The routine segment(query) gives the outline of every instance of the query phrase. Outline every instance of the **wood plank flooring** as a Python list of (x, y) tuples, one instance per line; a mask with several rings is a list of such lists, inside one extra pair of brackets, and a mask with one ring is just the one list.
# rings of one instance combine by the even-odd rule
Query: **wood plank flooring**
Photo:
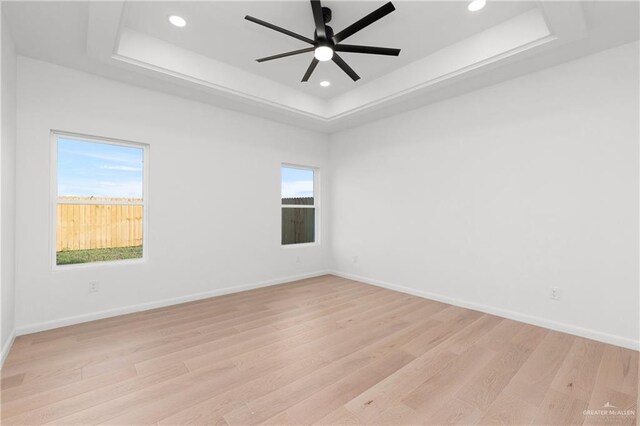
[[(1, 415), (2, 424), (204, 424), (221, 425), (288, 424), (635, 424), (638, 395), (638, 352), (609, 345), (332, 276), (325, 276), (32, 334), (17, 339), (2, 370)], [(607, 403), (618, 408), (604, 408)]]

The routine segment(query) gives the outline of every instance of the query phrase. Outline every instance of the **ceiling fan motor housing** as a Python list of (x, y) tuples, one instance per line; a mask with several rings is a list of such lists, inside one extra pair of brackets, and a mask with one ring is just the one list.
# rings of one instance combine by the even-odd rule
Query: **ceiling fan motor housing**
[(326, 38), (327, 39), (323, 38), (317, 36), (317, 31), (314, 31), (314, 38), (317, 43), (317, 45), (327, 45), (331, 47), (335, 44), (334, 43), (333, 39), (334, 33), (331, 27), (329, 26), (325, 26)]

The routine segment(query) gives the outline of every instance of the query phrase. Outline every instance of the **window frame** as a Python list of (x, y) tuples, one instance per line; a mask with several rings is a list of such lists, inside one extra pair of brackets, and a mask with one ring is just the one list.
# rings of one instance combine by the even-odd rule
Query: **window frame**
[[(106, 267), (143, 263), (147, 261), (149, 254), (148, 242), (149, 216), (149, 144), (99, 136), (56, 130), (50, 130), (51, 155), (50, 174), (50, 189), (51, 199), (49, 204), (50, 212), (50, 265), (52, 271)], [(61, 203), (58, 200), (58, 141), (60, 137), (86, 142), (137, 148), (143, 150), (143, 174), (142, 203), (137, 205), (142, 205), (143, 209), (142, 240), (142, 257), (138, 258), (58, 265), (56, 252), (57, 244), (57, 205)], [(61, 204), (119, 205), (130, 205), (135, 203), (118, 202), (70, 200)]]
[[(279, 190), (280, 212), (279, 218), (280, 228), (279, 239), (281, 248), (285, 249), (309, 247), (320, 245), (320, 215), (320, 168), (316, 166), (312, 166), (289, 163), (281, 163), (280, 166), (280, 192)], [(314, 214), (314, 242), (305, 243), (282, 244), (282, 210), (285, 208), (311, 208), (315, 209)], [(313, 193), (314, 205), (304, 205), (282, 204), (282, 179), (283, 175), (282, 170), (284, 168), (288, 168), (311, 171), (313, 172)]]

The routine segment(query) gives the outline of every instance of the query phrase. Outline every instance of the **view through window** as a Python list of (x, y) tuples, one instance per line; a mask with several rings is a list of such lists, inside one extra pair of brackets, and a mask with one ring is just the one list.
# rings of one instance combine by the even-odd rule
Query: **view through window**
[(281, 172), (282, 179), (281, 184), (282, 218), (282, 244), (287, 245), (294, 244), (311, 243), (315, 242), (316, 226), (316, 206), (317, 200), (314, 196), (315, 180), (315, 169), (289, 166), (283, 166)]
[(143, 223), (145, 219), (144, 186), (145, 149), (141, 145), (108, 142), (56, 135), (57, 147), (56, 248), (56, 265), (73, 264), (143, 258)]

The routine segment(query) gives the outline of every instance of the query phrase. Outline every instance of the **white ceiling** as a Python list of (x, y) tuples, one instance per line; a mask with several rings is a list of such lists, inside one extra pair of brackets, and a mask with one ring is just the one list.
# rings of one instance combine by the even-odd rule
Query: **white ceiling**
[[(244, 15), (248, 14), (310, 37), (314, 28), (308, 1), (284, 2), (2, 2), (3, 18), (8, 25), (20, 54), (141, 86), (322, 131), (330, 132), (386, 116), (632, 41), (639, 39), (639, 3), (610, 1), (504, 2), (489, 0), (486, 8), (476, 13), (467, 12), (465, 2), (418, 2), (393, 0), (397, 10), (349, 39), (349, 43), (402, 48), (398, 58), (371, 55), (341, 54), (363, 78), (355, 84), (331, 62), (321, 64), (309, 83), (303, 85), (300, 80), (311, 58), (311, 54), (261, 64), (254, 62), (256, 58), (303, 47), (301, 42), (244, 20)], [(364, 1), (352, 2), (334, 1), (324, 3), (333, 9), (332, 27), (338, 31), (384, 3)], [(178, 14), (187, 18), (188, 26), (180, 29), (167, 24), (169, 14)], [(327, 90), (318, 86), (320, 79), (328, 79), (333, 83)]]
[[(347, 43), (402, 48), (400, 57), (341, 53), (342, 57), (362, 78), (355, 83), (332, 62), (320, 63), (308, 83), (301, 83), (301, 79), (313, 57), (313, 52), (258, 64), (255, 59), (279, 53), (308, 47), (305, 43), (245, 20), (244, 15), (250, 15), (285, 28), (313, 39), (314, 23), (309, 1), (264, 2), (235, 2), (206, 3), (199, 2), (136, 2), (127, 4), (124, 13), (124, 25), (129, 28), (250, 72), (260, 75), (321, 98), (330, 98), (429, 55), (434, 52), (503, 22), (535, 7), (533, 2), (493, 2), (477, 13), (469, 13), (464, 2), (396, 2), (396, 11), (349, 38)], [(332, 8), (332, 19), (329, 25), (337, 32), (384, 4), (384, 2), (324, 1), (323, 6)], [(187, 19), (188, 25), (183, 28), (173, 27), (166, 18), (171, 15), (178, 15)], [(326, 79), (333, 84), (328, 88), (321, 88), (318, 83)]]

